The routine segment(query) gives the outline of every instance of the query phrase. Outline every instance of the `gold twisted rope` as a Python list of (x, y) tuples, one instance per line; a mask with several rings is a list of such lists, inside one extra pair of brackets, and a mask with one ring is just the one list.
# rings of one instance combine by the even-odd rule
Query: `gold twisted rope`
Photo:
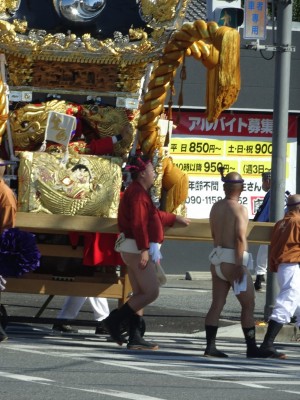
[(8, 117), (6, 107), (6, 100), (7, 102), (6, 95), (6, 88), (4, 83), (3, 82), (1, 76), (0, 78), (0, 145), (2, 142), (2, 138), (5, 132), (6, 128), (6, 124)]
[[(227, 27), (219, 27), (217, 23), (198, 20), (193, 23), (185, 23), (179, 31), (174, 32), (166, 46), (157, 67), (153, 72), (148, 86), (148, 90), (144, 97), (137, 126), (139, 133), (139, 142), (142, 152), (152, 157), (155, 150), (163, 151), (159, 141), (158, 124), (159, 117), (163, 111), (165, 99), (171, 82), (175, 76), (177, 69), (182, 62), (185, 55), (193, 56), (196, 60), (200, 60), (208, 70), (206, 99), (207, 111), (207, 120), (214, 121), (222, 111), (228, 108), (236, 101), (240, 88), (240, 69), (239, 58), (240, 41), (239, 34), (235, 29)], [(179, 175), (170, 157), (164, 161), (163, 171), (168, 170), (168, 176), (172, 175), (172, 170)], [(182, 202), (183, 197), (187, 198), (188, 181), (182, 186), (182, 178), (180, 175), (182, 196), (177, 199)], [(169, 190), (169, 184), (163, 177), (161, 185)], [(171, 201), (174, 207), (182, 204), (175, 201)]]

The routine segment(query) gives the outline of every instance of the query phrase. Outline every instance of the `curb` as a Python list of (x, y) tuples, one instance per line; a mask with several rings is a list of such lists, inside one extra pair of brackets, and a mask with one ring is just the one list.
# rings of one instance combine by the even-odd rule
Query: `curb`
[[(284, 325), (276, 337), (275, 341), (283, 342), (287, 342), (296, 341), (297, 339), (297, 328), (295, 325), (291, 324), (286, 324), (288, 325)], [(267, 323), (262, 325), (256, 325), (256, 338), (259, 340), (263, 340), (268, 327)]]
[(187, 271), (185, 276), (185, 280), (211, 280), (211, 275), (210, 271), (205, 272), (201, 271)]
[[(211, 280), (211, 272), (209, 271), (187, 271), (185, 274), (185, 280)], [(255, 276), (257, 275), (252, 275), (252, 278), (255, 279)]]
[[(297, 336), (297, 327), (291, 324), (287, 324), (289, 325), (284, 325), (276, 337), (275, 342), (295, 342), (299, 336), (299, 333)], [(242, 329), (240, 324), (234, 324), (234, 325), (218, 328), (217, 338), (242, 338), (244, 337)], [(259, 341), (263, 341), (265, 334), (267, 330), (267, 324), (263, 325), (256, 325), (256, 339)], [(200, 338), (205, 338), (205, 332), (199, 332), (195, 335)]]

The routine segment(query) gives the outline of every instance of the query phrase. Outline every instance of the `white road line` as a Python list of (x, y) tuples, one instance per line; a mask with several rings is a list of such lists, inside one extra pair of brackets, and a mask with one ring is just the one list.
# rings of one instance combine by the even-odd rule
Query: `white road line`
[[(191, 293), (192, 292), (200, 293), (204, 293), (211, 292), (211, 290), (200, 289), (184, 288), (172, 288), (172, 291), (183, 291)], [(155, 304), (154, 302), (153, 304)]]
[(283, 391), (283, 392), (288, 393), (300, 395), (300, 392), (285, 390), (287, 391)]
[(54, 381), (50, 379), (37, 377), (26, 375), (17, 374), (4, 372), (0, 371), (0, 376), (7, 378), (23, 381), (30, 382), (54, 382)]
[(81, 391), (85, 392), (101, 394), (113, 397), (122, 398), (120, 399), (139, 400), (165, 400), (162, 398), (154, 397), (150, 396), (132, 393), (122, 391), (110, 390), (111, 389), (101, 390), (86, 389), (76, 388), (72, 387), (62, 386), (63, 388), (68, 389)]
[(95, 393), (118, 398), (132, 400), (165, 400), (161, 398), (144, 395), (108, 389), (104, 390), (99, 390), (80, 388), (72, 387), (56, 384), (55, 381), (49, 379), (32, 376), (26, 375), (16, 374), (4, 372), (0, 371), (0, 377), (6, 378), (33, 383), (39, 384), (48, 383), (52, 383), (51, 386), (55, 386), (61, 388), (91, 393)]
[[(277, 381), (269, 381), (266, 380), (262, 381), (258, 381), (254, 382), (257, 384), (261, 384), (278, 385), (300, 385), (300, 382), (295, 380), (291, 380)], [(239, 381), (239, 383), (244, 384), (248, 384), (248, 382), (245, 382)]]
[(246, 382), (248, 383), (241, 383), (241, 381), (240, 381), (237, 383), (243, 386), (254, 388), (263, 389), (271, 389), (271, 387), (269, 386), (262, 385)]

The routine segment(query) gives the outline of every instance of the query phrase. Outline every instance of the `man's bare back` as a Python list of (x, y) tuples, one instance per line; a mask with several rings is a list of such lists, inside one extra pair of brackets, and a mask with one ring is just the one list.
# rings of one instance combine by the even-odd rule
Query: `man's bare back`
[[(244, 234), (247, 230), (248, 220), (247, 209), (243, 206), (234, 200), (224, 198), (213, 205), (210, 215), (210, 222), (212, 235), (215, 247), (218, 246), (234, 249), (236, 246), (238, 236), (243, 237), (246, 239)], [(247, 243), (244, 239), (244, 250), (247, 250)]]
[[(224, 181), (224, 186), (225, 198), (214, 204), (211, 210), (210, 217), (210, 221), (211, 231), (215, 247), (221, 247), (229, 249), (234, 249), (235, 253), (235, 263), (238, 267), (243, 265), (243, 253), (248, 250), (248, 247), (246, 238), (248, 222), (248, 213), (246, 208), (239, 203), (239, 198), (243, 189), (243, 180), (240, 174), (236, 172), (232, 172), (226, 175), (226, 181)], [(242, 277), (242, 273), (238, 274), (240, 280)]]

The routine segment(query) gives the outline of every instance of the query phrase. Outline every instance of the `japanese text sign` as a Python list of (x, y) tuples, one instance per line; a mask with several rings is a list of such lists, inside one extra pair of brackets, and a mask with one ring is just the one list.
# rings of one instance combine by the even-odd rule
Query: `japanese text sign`
[(244, 31), (243, 35), (244, 39), (257, 39), (266, 40), (266, 28), (267, 22), (266, 18), (267, 14), (267, 0), (245, 0), (244, 5)]

